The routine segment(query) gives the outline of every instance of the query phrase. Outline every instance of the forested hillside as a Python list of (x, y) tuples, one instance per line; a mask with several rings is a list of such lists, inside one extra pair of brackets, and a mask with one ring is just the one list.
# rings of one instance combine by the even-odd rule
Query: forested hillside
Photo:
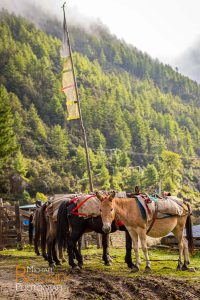
[[(71, 27), (71, 36), (74, 53), (74, 59), (84, 121), (87, 133), (95, 189), (103, 189), (132, 190), (136, 183), (148, 190), (157, 188), (160, 183), (163, 189), (167, 189), (189, 200), (197, 207), (200, 186), (198, 180), (200, 172), (199, 158), (200, 154), (200, 85), (176, 72), (170, 67), (153, 60), (147, 55), (117, 39), (101, 26), (96, 26), (90, 34), (79, 28)], [(66, 121), (67, 115), (64, 96), (61, 91), (61, 83), (62, 61), (60, 57), (61, 42), (58, 37), (60, 24), (49, 22), (45, 33), (24, 19), (2, 12), (0, 16), (0, 161), (1, 168), (0, 181), (0, 191), (4, 196), (11, 191), (9, 176), (14, 173), (20, 174), (28, 184), (28, 190), (23, 193), (23, 199), (27, 201), (38, 192), (46, 194), (64, 192), (84, 191), (88, 189), (85, 155), (78, 121)]]

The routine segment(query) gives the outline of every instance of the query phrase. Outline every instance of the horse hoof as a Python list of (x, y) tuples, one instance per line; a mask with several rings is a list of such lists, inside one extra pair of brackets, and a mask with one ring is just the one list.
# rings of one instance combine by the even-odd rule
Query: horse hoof
[(128, 268), (133, 269), (135, 265), (133, 264), (127, 264)]
[(111, 266), (111, 264), (112, 266), (111, 261), (107, 261), (109, 262), (105, 262), (105, 266)]
[(183, 271), (189, 270), (187, 269), (189, 268), (185, 265), (183, 265), (181, 269)]
[(49, 267), (53, 268), (56, 267), (55, 263), (49, 263)]
[(145, 268), (145, 272), (151, 272), (151, 270), (150, 266), (146, 266)]
[(109, 255), (109, 259), (108, 257), (109, 262), (113, 262), (113, 260)]
[(75, 265), (77, 266), (72, 267), (72, 272), (79, 272), (80, 270), (79, 266)]
[(81, 270), (83, 268), (83, 264), (81, 263), (78, 264), (78, 265)]
[(181, 271), (183, 267), (179, 266), (177, 266), (176, 271)]
[(132, 265), (131, 272), (135, 273), (139, 271), (139, 270), (138, 266), (134, 265), (133, 267)]

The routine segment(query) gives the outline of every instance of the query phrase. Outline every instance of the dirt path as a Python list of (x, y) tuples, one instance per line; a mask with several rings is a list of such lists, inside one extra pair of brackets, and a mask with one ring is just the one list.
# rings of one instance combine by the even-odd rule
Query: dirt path
[[(189, 299), (200, 300), (200, 282), (198, 277), (196, 282), (191, 282), (185, 279), (175, 278), (160, 276), (156, 276), (152, 274), (136, 277), (114, 276), (101, 271), (96, 271), (88, 269), (80, 272), (70, 273), (59, 271), (49, 276), (45, 285), (36, 284), (37, 278), (30, 283), (26, 283), (26, 289), (16, 291), (16, 276), (15, 271), (9, 268), (3, 267), (0, 271), (0, 299), (21, 299), (25, 300), (42, 299), (48, 299), (52, 300), (57, 299), (85, 300), (93, 299), (97, 300), (102, 299), (109, 300), (116, 300), (120, 299), (147, 300), (155, 299), (166, 300), (191, 300)], [(62, 277), (62, 285), (55, 284), (55, 277), (59, 276), (59, 282)], [(19, 270), (21, 275), (23, 270)]]

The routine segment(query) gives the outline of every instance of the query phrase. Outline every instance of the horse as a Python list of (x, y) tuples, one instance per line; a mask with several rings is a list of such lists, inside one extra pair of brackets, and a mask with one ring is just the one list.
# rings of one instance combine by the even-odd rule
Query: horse
[[(134, 271), (138, 271), (141, 263), (139, 255), (138, 238), (139, 237), (141, 242), (141, 246), (146, 260), (146, 271), (151, 271), (146, 238), (148, 231), (148, 236), (155, 237), (163, 237), (172, 231), (178, 241), (179, 247), (179, 257), (177, 270), (186, 270), (189, 263), (189, 256), (188, 247), (191, 254), (193, 251), (193, 240), (192, 233), (191, 212), (189, 204), (183, 205), (184, 214), (180, 216), (174, 215), (167, 218), (159, 219), (154, 216), (150, 223), (142, 217), (141, 211), (135, 198), (119, 198), (115, 197), (115, 193), (114, 191), (109, 194), (103, 195), (97, 192), (96, 195), (101, 202), (100, 206), (102, 222), (103, 224), (102, 230), (107, 233), (111, 232), (112, 228), (112, 223), (116, 216), (117, 215), (124, 223), (132, 239), (136, 260)], [(188, 243), (184, 237), (184, 228), (186, 225), (186, 230)], [(182, 259), (184, 255), (184, 264), (182, 264)]]
[[(74, 203), (69, 203), (68, 201), (64, 201), (60, 206), (58, 211), (57, 220), (57, 239), (59, 247), (67, 248), (69, 259), (69, 264), (73, 269), (82, 268), (83, 264), (83, 258), (80, 252), (76, 254), (78, 262), (78, 267), (74, 261), (73, 250), (75, 246), (77, 241), (80, 239), (84, 232), (93, 231), (97, 233), (101, 233), (102, 235), (103, 256), (102, 257), (106, 265), (110, 265), (110, 259), (108, 251), (109, 239), (109, 235), (102, 230), (103, 223), (100, 216), (86, 218), (70, 213), (74, 207)], [(116, 220), (111, 223), (111, 232), (114, 232), (119, 229), (126, 232), (126, 252), (125, 261), (130, 269), (134, 268), (134, 263), (133, 265), (131, 255), (132, 245), (132, 241), (130, 236), (124, 225), (117, 226)]]
[[(41, 245), (42, 255), (44, 259), (48, 261), (50, 266), (53, 266), (55, 261), (56, 265), (60, 265), (60, 261), (57, 256), (57, 252), (55, 247), (56, 243), (56, 230), (52, 232), (51, 227), (52, 229), (51, 221), (48, 217), (46, 213), (46, 208), (47, 210), (48, 203), (45, 203), (41, 206), (36, 208), (36, 211), (34, 212), (33, 219), (33, 224), (35, 228), (34, 248), (36, 255), (40, 255), (39, 247), (39, 243), (41, 240)], [(63, 249), (59, 248), (59, 257), (63, 263), (64, 262), (67, 261), (66, 260), (63, 253)], [(46, 249), (47, 247), (47, 251), (46, 253)]]
[[(41, 206), (36, 208), (36, 209), (33, 215), (33, 225), (35, 229), (34, 246), (35, 253), (39, 256), (40, 255), (39, 246), (40, 238), (41, 240), (41, 245), (42, 255), (45, 260), (47, 260), (46, 247), (46, 243), (47, 227), (47, 223), (48, 221), (45, 214), (46, 207), (46, 203)], [(33, 228), (32, 229), (33, 231)]]
[[(63, 253), (63, 245), (58, 245), (59, 254), (59, 258), (57, 257), (56, 246), (56, 240), (57, 224), (49, 214), (47, 217), (46, 211), (49, 205), (48, 202), (37, 208), (34, 214), (33, 221), (35, 228), (35, 236), (34, 243), (35, 253), (40, 256), (39, 246), (39, 242), (41, 237), (41, 243), (42, 255), (44, 259), (48, 261), (50, 267), (51, 266), (60, 265), (60, 261), (65, 262), (66, 260)], [(105, 265), (109, 266), (111, 263), (111, 259), (108, 252), (109, 242), (109, 235), (105, 234), (101, 230), (102, 236), (103, 258)], [(131, 268), (134, 266), (131, 259), (132, 242), (128, 232), (126, 230), (126, 255), (125, 260), (129, 268)], [(83, 261), (81, 253), (81, 238), (78, 238), (78, 248), (74, 242), (72, 253), (71, 255), (77, 259), (79, 267), (82, 268), (83, 264)], [(94, 223), (93, 227), (97, 225), (97, 232), (102, 226), (101, 222), (99, 217)], [(80, 218), (76, 216), (77, 223), (78, 227), (80, 225), (79, 220), (85, 218)], [(65, 214), (65, 210), (63, 210), (63, 219), (67, 217), (67, 214)], [(125, 230), (124, 226), (120, 224), (120, 230)], [(116, 227), (117, 230), (117, 225), (112, 228), (114, 232)], [(58, 216), (58, 220), (61, 218)], [(63, 236), (66, 236), (65, 232)], [(82, 234), (78, 236), (82, 237)], [(46, 246), (47, 248), (47, 254), (46, 251)], [(65, 203), (69, 201), (67, 200)]]

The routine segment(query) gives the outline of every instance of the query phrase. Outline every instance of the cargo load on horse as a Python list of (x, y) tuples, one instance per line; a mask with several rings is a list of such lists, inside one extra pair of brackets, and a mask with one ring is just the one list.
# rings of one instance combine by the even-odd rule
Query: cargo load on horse
[(175, 216), (179, 216), (183, 215), (185, 209), (186, 210), (187, 210), (187, 206), (181, 200), (176, 197), (171, 196), (163, 197), (151, 196), (147, 194), (141, 194), (143, 193), (136, 195), (134, 195), (134, 199), (135, 197), (139, 206), (143, 217), (149, 221), (150, 220), (151, 220), (156, 211), (159, 218), (166, 217), (166, 215)]
[(73, 194), (60, 194), (62, 195), (56, 194), (58, 195), (55, 195), (49, 199), (49, 203), (47, 207), (47, 214), (51, 217), (55, 223), (57, 220), (58, 209), (59, 209), (61, 203), (65, 201), (68, 201), (69, 205), (72, 204), (71, 209), (71, 214), (74, 214), (80, 217), (86, 217), (84, 218), (91, 217), (95, 217), (100, 216), (100, 202), (98, 198), (97, 198), (95, 194), (86, 194), (81, 195)]

